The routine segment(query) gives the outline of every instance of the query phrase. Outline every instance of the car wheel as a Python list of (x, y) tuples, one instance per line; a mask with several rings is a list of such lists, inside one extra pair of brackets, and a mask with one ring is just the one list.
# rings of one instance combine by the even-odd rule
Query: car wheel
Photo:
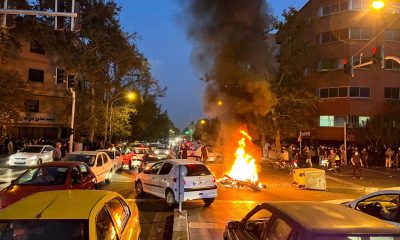
[(42, 159), (38, 159), (37, 161), (37, 165), (43, 164), (42, 163)]
[(130, 160), (129, 163), (129, 170), (133, 170), (132, 162)]
[(215, 198), (203, 198), (203, 202), (205, 203), (205, 206), (209, 206), (214, 202)]
[(111, 183), (113, 169), (111, 169), (108, 174), (107, 179), (104, 181), (108, 184)]
[(170, 189), (169, 188), (166, 192), (166, 200), (165, 198), (168, 208), (173, 209), (176, 207), (177, 203), (175, 199), (175, 197), (173, 191)]
[(136, 181), (135, 185), (135, 189), (138, 196), (142, 195), (144, 194), (143, 189), (143, 187), (141, 181), (137, 180), (139, 181)]

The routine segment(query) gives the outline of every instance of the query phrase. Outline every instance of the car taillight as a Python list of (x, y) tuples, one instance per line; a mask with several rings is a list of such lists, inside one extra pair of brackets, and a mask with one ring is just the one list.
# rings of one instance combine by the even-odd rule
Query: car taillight
[(215, 183), (216, 181), (215, 177), (213, 175), (212, 180), (212, 182)]

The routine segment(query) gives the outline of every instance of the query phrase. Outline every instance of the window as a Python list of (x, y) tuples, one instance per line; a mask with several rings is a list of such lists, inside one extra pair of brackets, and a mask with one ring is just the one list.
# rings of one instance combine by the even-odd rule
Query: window
[(323, 59), (325, 60), (320, 60), (318, 63), (317, 70), (320, 72), (336, 70), (343, 69), (343, 65), (344, 59)]
[(362, 87), (341, 87), (337, 88), (327, 88), (319, 89), (319, 97), (322, 98), (338, 98), (344, 97), (365, 98), (369, 98), (370, 96), (370, 88)]
[(359, 98), (357, 97), (365, 98), (369, 98), (370, 96), (370, 88), (356, 87), (350, 87), (350, 97), (354, 97)]
[(291, 226), (289, 225), (284, 221), (282, 219), (276, 218), (273, 222), (268, 232), (266, 239), (291, 239), (289, 238), (292, 233), (293, 230)]
[(367, 40), (371, 39), (372, 33), (371, 29), (354, 28), (350, 28), (352, 29), (349, 29), (350, 33), (350, 39), (363, 40)]
[(71, 171), (71, 184), (74, 185), (81, 183), (81, 177), (78, 167), (74, 167)]
[(304, 67), (303, 70), (303, 76), (306, 77), (310, 75), (310, 68), (308, 67)]
[(370, 119), (369, 118), (368, 116), (349, 116), (349, 125), (352, 127), (360, 127), (365, 126), (366, 122)]
[(385, 60), (385, 66), (384, 66), (386, 70), (395, 70), (399, 71), (400, 69), (400, 64), (397, 62), (393, 60), (389, 59), (387, 60)]
[(165, 175), (169, 174), (173, 166), (171, 163), (165, 163), (162, 167), (159, 173), (159, 175)]
[(123, 232), (131, 214), (128, 207), (125, 202), (121, 201), (119, 198), (115, 198), (106, 203), (109, 208), (110, 212), (110, 214), (116, 224), (118, 229), (122, 232)]
[(320, 116), (320, 127), (343, 127), (345, 119), (344, 117), (340, 116)]
[(345, 1), (337, 3), (330, 5), (324, 6), (320, 8), (319, 16), (325, 16), (340, 12), (348, 10), (348, 1)]
[(400, 30), (386, 30), (385, 33), (385, 40), (388, 41), (400, 41)]
[(105, 206), (103, 206), (103, 207), (97, 215), (96, 218), (96, 239), (101, 240), (106, 240), (104, 239), (111, 240), (118, 239), (117, 236), (117, 232), (114, 226), (111, 218)]
[(29, 68), (29, 81), (38, 82), (44, 82), (44, 72), (43, 70), (33, 69)]
[(351, 10), (367, 10), (369, 7), (369, 0), (352, 0), (351, 3)]
[(83, 177), (84, 178), (89, 175), (89, 171), (87, 167), (85, 165), (81, 164), (79, 165), (81, 173)]
[(338, 97), (338, 88), (329, 88), (329, 97)]
[[(364, 199), (357, 203), (356, 208), (357, 210), (368, 212), (370, 205), (374, 203), (379, 203), (383, 206), (385, 206), (385, 208), (388, 212), (384, 213), (380, 212), (380, 213), (377, 217), (384, 220), (395, 221), (396, 213), (398, 209), (397, 202), (399, 201), (399, 197), (400, 197), (398, 194), (383, 194), (381, 195), (377, 195)], [(400, 222), (398, 218), (396, 222)]]
[(100, 167), (101, 166), (103, 165), (103, 159), (102, 154), (99, 154), (97, 157), (97, 161), (96, 166)]
[(327, 88), (325, 89), (320, 89), (320, 95), (319, 93), (320, 98), (329, 98), (329, 89)]
[(384, 91), (384, 98), (387, 99), (396, 100), (400, 100), (399, 88), (385, 88)]
[(348, 88), (346, 87), (340, 87), (338, 91), (339, 91), (339, 97), (348, 97)]
[(64, 82), (65, 75), (65, 71), (62, 69), (56, 68), (56, 84), (60, 84)]
[(338, 41), (340, 40), (344, 40), (349, 38), (349, 29), (342, 29), (344, 30), (340, 30), (327, 32), (320, 33), (319, 42), (321, 44), (325, 43)]
[(108, 159), (109, 159), (107, 154), (103, 153), (102, 152), (103, 163), (106, 164), (108, 163)]
[(360, 96), (358, 97), (369, 98), (370, 96), (370, 88), (360, 88)]
[(45, 54), (45, 50), (43, 44), (38, 43), (40, 42), (35, 41), (34, 42), (30, 42), (30, 52), (32, 53), (36, 53), (44, 55)]
[(39, 100), (28, 100), (26, 101), (25, 102), (25, 107), (26, 111), (31, 112), (39, 112)]
[(192, 176), (204, 176), (211, 175), (211, 173), (205, 165), (201, 164), (189, 164), (185, 165), (187, 169), (187, 175), (185, 175), (189, 177)]
[(143, 171), (147, 174), (151, 174), (155, 175), (158, 174), (159, 171), (162, 166), (163, 163), (161, 162), (159, 163), (157, 163), (151, 166), (150, 169)]

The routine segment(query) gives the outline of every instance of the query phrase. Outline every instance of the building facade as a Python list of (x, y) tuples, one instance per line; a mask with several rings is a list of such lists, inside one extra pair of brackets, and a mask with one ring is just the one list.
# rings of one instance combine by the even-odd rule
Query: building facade
[(299, 11), (299, 16), (307, 24), (307, 41), (304, 45), (316, 49), (315, 53), (304, 66), (304, 75), (313, 87), (321, 100), (319, 107), (319, 116), (316, 122), (316, 130), (311, 132), (311, 137), (316, 140), (325, 140), (344, 141), (344, 125), (348, 124), (348, 128), (362, 126), (368, 118), (382, 111), (387, 101), (400, 100), (399, 90), (400, 86), (400, 64), (393, 60), (386, 60), (384, 69), (377, 65), (368, 65), (354, 69), (354, 76), (344, 73), (344, 62), (353, 60), (353, 65), (358, 65), (372, 60), (372, 49), (384, 45), (384, 55), (400, 57), (400, 5), (391, 4), (387, 3), (384, 9), (376, 10), (371, 7), (371, 1), (365, 0), (309, 0)]
[[(67, 90), (67, 86), (64, 80), (64, 72), (56, 68), (55, 57), (47, 52), (43, 47), (37, 44), (26, 41), (19, 41), (21, 48), (19, 52), (13, 57), (7, 58), (5, 63), (0, 66), (7, 70), (14, 70), (18, 71), (23, 81), (27, 81), (27, 86), (32, 92), (33, 98), (25, 102), (25, 111), (19, 122), (6, 124), (2, 129), (3, 136), (7, 135), (13, 138), (37, 139), (41, 138), (48, 139), (56, 139), (65, 136), (70, 112), (69, 107), (69, 93)], [(16, 95), (16, 102), (18, 100)]]

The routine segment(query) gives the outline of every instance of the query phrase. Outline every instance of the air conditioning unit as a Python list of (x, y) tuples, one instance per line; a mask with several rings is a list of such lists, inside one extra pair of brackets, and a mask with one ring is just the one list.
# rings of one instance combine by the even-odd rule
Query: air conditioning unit
[(293, 172), (293, 183), (298, 185), (300, 189), (301, 188), (305, 189), (322, 190), (326, 190), (326, 181), (325, 170), (313, 168), (301, 168), (299, 169), (294, 169)]

